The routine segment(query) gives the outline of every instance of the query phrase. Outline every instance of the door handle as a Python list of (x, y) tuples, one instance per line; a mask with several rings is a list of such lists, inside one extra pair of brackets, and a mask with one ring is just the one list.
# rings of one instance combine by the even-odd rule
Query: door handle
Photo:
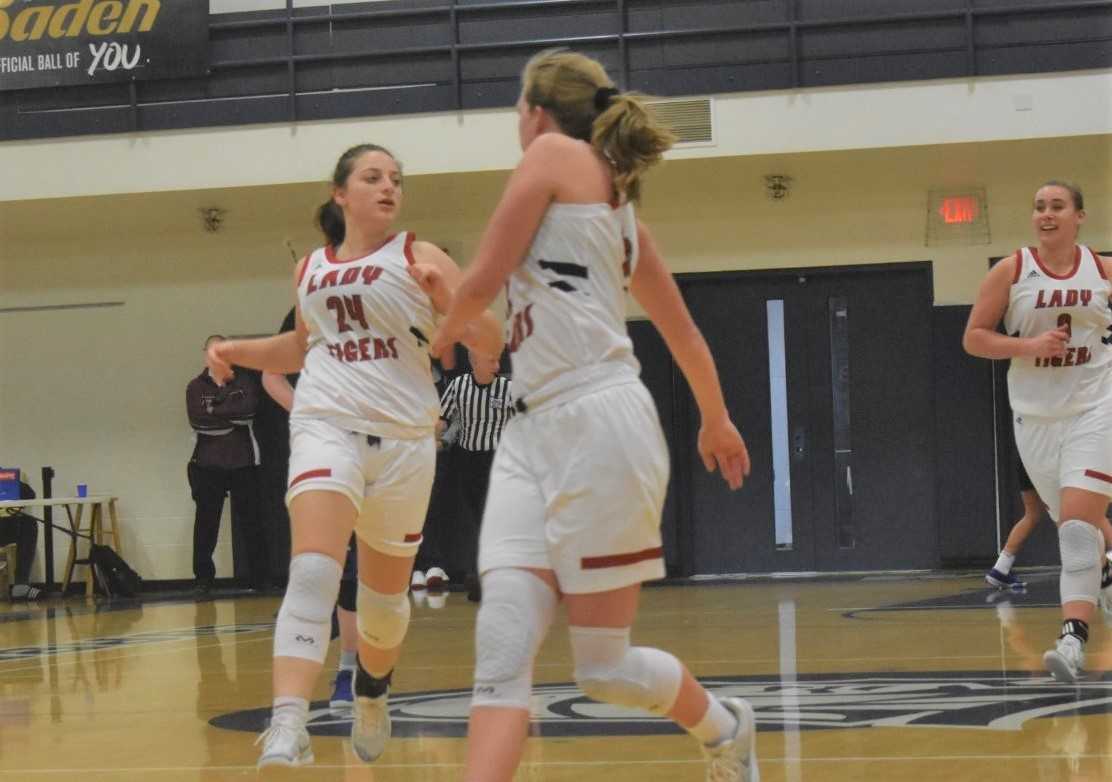
[(800, 426), (795, 429), (792, 440), (792, 447), (793, 455), (797, 460), (804, 458), (806, 451), (806, 436), (804, 427)]

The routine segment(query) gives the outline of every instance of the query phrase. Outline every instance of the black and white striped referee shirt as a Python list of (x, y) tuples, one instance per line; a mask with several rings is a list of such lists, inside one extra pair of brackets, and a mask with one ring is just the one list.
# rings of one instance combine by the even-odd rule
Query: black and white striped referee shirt
[(497, 375), (490, 384), (483, 386), (475, 382), (474, 374), (469, 373), (454, 378), (446, 389), (441, 400), (441, 417), (448, 421), (459, 418), (461, 430), (457, 443), (464, 449), (470, 451), (492, 451), (496, 449), (505, 425), (515, 413), (511, 392), (511, 380)]

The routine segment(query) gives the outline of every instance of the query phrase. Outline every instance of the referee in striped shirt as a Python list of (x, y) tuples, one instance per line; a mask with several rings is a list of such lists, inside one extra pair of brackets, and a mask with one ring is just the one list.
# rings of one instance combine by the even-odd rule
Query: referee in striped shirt
[(494, 454), (505, 425), (514, 414), (510, 380), (498, 375), (499, 358), (468, 350), (471, 372), (456, 377), (446, 388), (441, 401), (441, 426), (459, 423), (458, 447), (455, 463), (463, 518), (458, 523), (460, 547), (469, 571), (465, 579), (468, 599), (476, 603), (481, 595), (477, 571), (478, 534), (484, 508)]

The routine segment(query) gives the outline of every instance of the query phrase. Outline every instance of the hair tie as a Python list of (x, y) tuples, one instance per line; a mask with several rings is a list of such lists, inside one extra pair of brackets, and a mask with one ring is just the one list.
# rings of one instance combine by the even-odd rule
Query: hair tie
[(612, 98), (617, 97), (620, 93), (615, 87), (601, 87), (597, 89), (594, 98), (594, 106), (600, 113), (606, 110)]

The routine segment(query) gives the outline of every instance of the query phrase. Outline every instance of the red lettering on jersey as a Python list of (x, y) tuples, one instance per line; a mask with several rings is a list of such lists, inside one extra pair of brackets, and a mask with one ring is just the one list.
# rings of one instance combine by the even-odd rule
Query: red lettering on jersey
[(1092, 360), (1092, 355), (1090, 350), (1085, 346), (1078, 347), (1077, 364), (1079, 366), (1088, 363)]
[(526, 327), (526, 337), (531, 336), (534, 330), (534, 325), (531, 317), (532, 303), (523, 310), (523, 315)]
[(348, 285), (354, 282), (359, 278), (361, 269), (358, 267), (353, 267), (345, 270), (340, 282), (341, 285)]
[(330, 270), (323, 275), (320, 281), (318, 288), (323, 289), (327, 287), (334, 287), (338, 284), (339, 270)]
[(1051, 292), (1048, 300), (1045, 290), (1039, 289), (1034, 309), (1062, 307), (1073, 307), (1079, 305), (1088, 306), (1093, 297), (1093, 291), (1088, 289), (1068, 289), (1063, 292), (1061, 289), (1056, 289)]
[(361, 296), (347, 296), (343, 297), (345, 308), (349, 317), (360, 324), (365, 330), (369, 328), (365, 315)]
[(1070, 347), (1067, 350), (1066, 356), (1063, 359), (1063, 365), (1068, 367), (1069, 366), (1075, 366), (1074, 357), (1075, 359), (1076, 348)]
[(330, 354), (338, 361), (348, 363), (392, 358), (397, 359), (396, 338), (392, 337), (385, 340), (379, 338), (363, 337), (356, 340), (350, 340), (344, 343), (328, 344), (327, 348)]
[(366, 285), (370, 285), (382, 275), (383, 271), (382, 267), (381, 267), (371, 265), (363, 267), (362, 271), (363, 283)]
[(512, 330), (510, 343), (508, 347), (510, 353), (516, 352), (522, 342), (532, 334), (534, 330), (534, 325), (531, 315), (532, 304), (528, 304), (522, 312), (514, 313), (512, 321)]
[(307, 294), (311, 294), (317, 290), (318, 288), (316, 284), (316, 274), (310, 276), (307, 286)]

